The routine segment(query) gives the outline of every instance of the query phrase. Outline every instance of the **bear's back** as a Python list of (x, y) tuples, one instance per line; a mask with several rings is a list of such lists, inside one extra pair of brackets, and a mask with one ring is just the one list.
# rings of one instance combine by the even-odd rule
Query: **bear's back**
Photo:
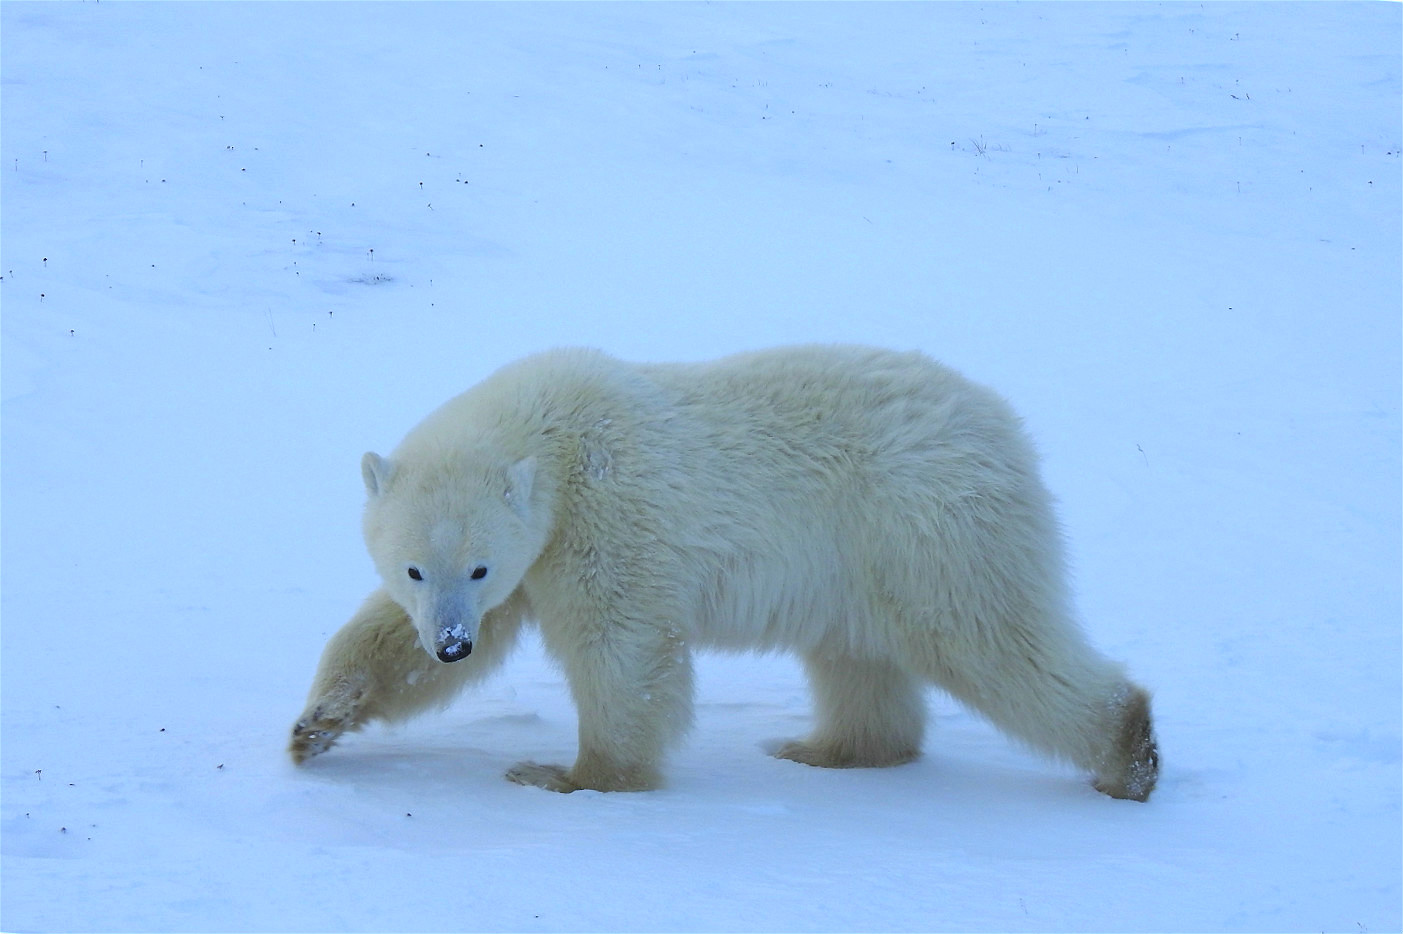
[[(674, 405), (686, 415), (687, 431), (704, 435), (706, 450), (730, 456), (729, 469), (745, 469), (735, 458), (773, 457), (779, 466), (802, 470), (824, 466), (863, 470), (879, 481), (911, 471), (932, 471), (956, 484), (972, 481), (968, 473), (1006, 467), (1021, 475), (1032, 468), (1033, 454), (1016, 416), (1000, 396), (921, 354), (842, 345), (794, 347), (740, 354), (709, 363), (643, 366), (640, 371), (665, 388)], [(928, 474), (926, 483), (939, 479)]]

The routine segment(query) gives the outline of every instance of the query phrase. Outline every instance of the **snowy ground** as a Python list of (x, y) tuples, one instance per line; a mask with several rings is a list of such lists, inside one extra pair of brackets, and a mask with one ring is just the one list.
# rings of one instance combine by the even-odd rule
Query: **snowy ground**
[[(1400, 8), (1397, 4), (653, 5), (2, 4), (3, 47), (3, 719), (2, 930), (897, 930), (1396, 931), (1400, 929)], [(560, 679), (533, 642), (481, 691), (402, 730), (371, 730), (299, 771), (283, 751), (322, 644), (375, 582), (358, 533), (361, 451), (388, 448), (430, 408), (512, 358), (552, 345), (591, 344), (634, 359), (697, 359), (772, 344), (831, 339), (922, 349), (1003, 390), (1028, 419), (1062, 503), (1083, 614), (1094, 639), (1154, 689), (1166, 772), (1148, 806), (1108, 800), (1067, 771), (1029, 756), (940, 695), (924, 760), (898, 770), (827, 772), (767, 758), (761, 747), (807, 728), (806, 687), (789, 658), (707, 657), (700, 667), (699, 724), (656, 794), (557, 796), (501, 780), (518, 758), (569, 762), (576, 723)]]

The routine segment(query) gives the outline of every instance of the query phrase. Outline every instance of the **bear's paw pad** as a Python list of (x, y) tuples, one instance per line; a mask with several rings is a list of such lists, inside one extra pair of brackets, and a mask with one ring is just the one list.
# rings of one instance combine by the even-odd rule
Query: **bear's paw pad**
[(292, 730), (289, 751), (295, 763), (300, 764), (330, 749), (344, 732), (356, 729), (358, 724), (352, 715), (341, 709), (328, 709), (328, 705), (319, 705), (297, 721)]
[(330, 749), (342, 732), (341, 728), (333, 727), (323, 722), (312, 722), (305, 719), (299, 721), (293, 728), (289, 751), (295, 763), (300, 764)]

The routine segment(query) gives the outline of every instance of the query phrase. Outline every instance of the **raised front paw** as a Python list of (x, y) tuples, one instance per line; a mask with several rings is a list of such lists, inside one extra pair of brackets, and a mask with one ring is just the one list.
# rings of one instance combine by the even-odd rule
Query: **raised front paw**
[(365, 719), (363, 711), (366, 689), (364, 685), (342, 683), (314, 701), (293, 726), (289, 751), (295, 763), (300, 764), (328, 750), (345, 731), (358, 729)]
[(543, 788), (547, 790), (568, 794), (581, 788), (568, 778), (568, 770), (560, 766), (544, 765), (528, 762), (521, 762), (509, 769), (504, 775), (507, 779), (518, 784)]

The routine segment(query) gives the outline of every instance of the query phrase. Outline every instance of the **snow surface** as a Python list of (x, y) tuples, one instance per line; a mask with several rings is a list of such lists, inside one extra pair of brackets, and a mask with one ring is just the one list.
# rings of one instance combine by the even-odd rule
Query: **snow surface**
[[(1400, 6), (1391, 4), (433, 5), (3, 3), (3, 48), (3, 814), (3, 930), (896, 930), (1399, 931), (1400, 919), (1400, 99)], [(808, 726), (802, 674), (790, 658), (709, 656), (701, 660), (698, 725), (658, 793), (557, 795), (502, 780), (518, 759), (569, 763), (576, 743), (569, 695), (535, 642), (444, 714), (357, 735), (300, 771), (284, 752), (322, 644), (375, 583), (359, 539), (360, 453), (389, 448), (430, 409), (507, 361), (551, 345), (590, 344), (636, 359), (688, 359), (802, 341), (855, 341), (924, 350), (1004, 392), (1026, 416), (1062, 505), (1087, 630), (1155, 692), (1164, 777), (1149, 805), (1108, 800), (1071, 772), (1027, 755), (945, 697), (934, 694), (926, 757), (890, 771), (815, 771), (762, 752)]]

